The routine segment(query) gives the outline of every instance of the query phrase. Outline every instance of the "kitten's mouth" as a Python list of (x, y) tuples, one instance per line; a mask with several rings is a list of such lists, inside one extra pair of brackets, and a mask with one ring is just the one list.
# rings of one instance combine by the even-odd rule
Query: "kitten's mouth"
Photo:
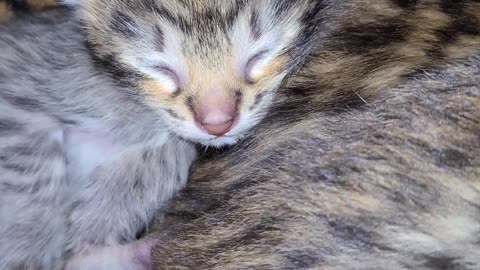
[(213, 137), (214, 138), (200, 139), (196, 140), (196, 142), (206, 146), (222, 147), (223, 146), (231, 145), (235, 143), (242, 137), (237, 134), (233, 135), (224, 135)]

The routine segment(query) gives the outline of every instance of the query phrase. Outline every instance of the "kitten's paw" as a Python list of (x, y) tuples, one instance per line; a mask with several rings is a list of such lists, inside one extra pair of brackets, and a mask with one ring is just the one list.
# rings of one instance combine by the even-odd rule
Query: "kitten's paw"
[(66, 265), (65, 270), (152, 270), (151, 251), (155, 241), (147, 240), (138, 240), (138, 241), (122, 246), (115, 246), (99, 248), (91, 250), (87, 255), (76, 256), (69, 260)]

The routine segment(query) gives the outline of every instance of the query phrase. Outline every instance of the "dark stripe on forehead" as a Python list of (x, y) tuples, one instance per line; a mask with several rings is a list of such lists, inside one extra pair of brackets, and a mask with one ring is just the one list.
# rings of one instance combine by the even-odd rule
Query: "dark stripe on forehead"
[(185, 17), (170, 10), (158, 3), (154, 2), (150, 3), (150, 7), (156, 14), (156, 15), (165, 19), (186, 34), (190, 34), (194, 33), (194, 29), (202, 31), (205, 33), (213, 33), (219, 29), (226, 33), (231, 28), (238, 17), (239, 13), (246, 7), (250, 0), (237, 0), (228, 8), (226, 3), (225, 5), (220, 7), (215, 5), (210, 6), (201, 6), (202, 8), (197, 7), (198, 3), (183, 1), (181, 4), (190, 11), (192, 15)]
[[(285, 54), (289, 56), (292, 66), (294, 66), (304, 61), (306, 55), (308, 55), (311, 48), (315, 44), (320, 25), (323, 21), (321, 16), (322, 12), (326, 7), (323, 0), (317, 0), (310, 3), (311, 7), (304, 13), (300, 20), (300, 22), (302, 29), (298, 37), (295, 41), (285, 53)], [(287, 0), (283, 5), (281, 5), (279, 10), (288, 11), (291, 7), (291, 3), (289, 4)], [(286, 15), (279, 14), (280, 17)], [(279, 0), (279, 4), (281, 3)]]
[(235, 2), (232, 8), (228, 10), (225, 16), (225, 19), (227, 28), (231, 28), (238, 17), (239, 13), (244, 10), (247, 5), (250, 1), (251, 0), (239, 0)]
[(273, 5), (274, 11), (275, 9), (276, 16), (280, 17), (284, 15), (286, 13), (290, 11), (290, 10), (298, 5), (297, 1), (287, 0), (277, 0)]
[(165, 19), (173, 24), (177, 24), (179, 19), (178, 20), (177, 16), (164, 7), (156, 5), (152, 7), (153, 11), (159, 16)]
[(251, 15), (250, 21), (250, 25), (251, 35), (254, 40), (258, 40), (261, 36), (262, 32), (260, 19), (258, 15), (257, 11), (253, 11)]
[(157, 51), (162, 52), (164, 51), (165, 43), (165, 38), (163, 30), (157, 25), (158, 26), (154, 26), (154, 44)]
[(132, 17), (120, 11), (116, 11), (112, 13), (111, 17), (110, 28), (116, 32), (121, 34), (125, 37), (129, 37), (129, 38), (137, 36), (138, 26)]

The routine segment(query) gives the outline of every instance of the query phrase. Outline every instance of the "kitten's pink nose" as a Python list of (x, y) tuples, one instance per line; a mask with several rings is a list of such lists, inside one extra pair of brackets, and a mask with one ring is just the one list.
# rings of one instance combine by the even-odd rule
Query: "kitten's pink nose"
[(237, 96), (228, 91), (224, 91), (213, 88), (208, 88), (204, 91), (203, 91), (194, 104), (193, 110), (195, 114), (195, 119), (198, 126), (200, 126), (203, 131), (214, 136), (221, 136), (226, 134), (233, 128), (237, 121), (235, 120), (238, 118), (237, 107), (239, 100)]
[(203, 114), (198, 115), (197, 120), (204, 129), (211, 135), (217, 136), (221, 136), (229, 132), (233, 125), (235, 118), (234, 113), (228, 113), (221, 111), (210, 111)]

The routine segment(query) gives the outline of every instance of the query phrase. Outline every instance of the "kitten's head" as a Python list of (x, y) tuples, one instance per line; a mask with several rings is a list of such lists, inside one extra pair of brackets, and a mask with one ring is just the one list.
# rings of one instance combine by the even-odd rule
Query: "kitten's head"
[(81, 5), (90, 44), (94, 54), (102, 61), (117, 79), (132, 86), (144, 102), (158, 111), (170, 128), (178, 135), (186, 139), (206, 145), (219, 146), (234, 143), (263, 117), (269, 107), (277, 89), (287, 74), (303, 60), (313, 40), (316, 14), (320, 8), (319, 0), (290, 1), (286, 0), (265, 0), (261, 1), (235, 0), (176, 0), (84, 0)]

